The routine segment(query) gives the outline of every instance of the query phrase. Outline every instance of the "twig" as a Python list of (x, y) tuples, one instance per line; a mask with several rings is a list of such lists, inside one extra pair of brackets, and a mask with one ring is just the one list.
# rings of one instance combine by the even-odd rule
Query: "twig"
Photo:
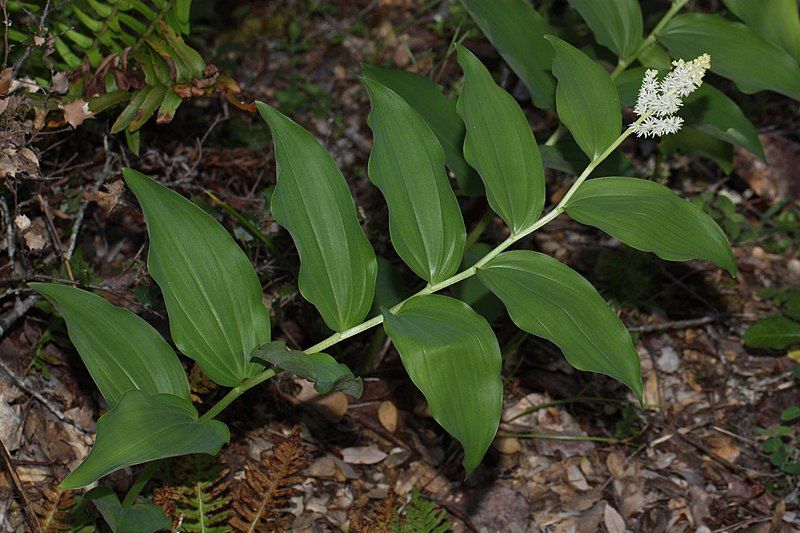
[(0, 196), (0, 213), (2, 213), (3, 219), (6, 226), (6, 241), (7, 249), (13, 272), (14, 259), (15, 253), (14, 236), (13, 221), (5, 198)]
[[(70, 238), (67, 251), (67, 256), (70, 260), (73, 255), (76, 244), (79, 230), (82, 224), (86, 209), (89, 203), (89, 199), (84, 199), (81, 204), (77, 213)], [(98, 191), (102, 185), (108, 178), (111, 172), (111, 168), (115, 158), (113, 154), (108, 151), (108, 138), (104, 137), (104, 145), (107, 156), (103, 168), (100, 175), (94, 184), (94, 190)]]
[(0, 450), (5, 465), (15, 487), (20, 497), (24, 513), (31, 531), (35, 533), (39, 533), (41, 530), (39, 526), (38, 521), (25, 492), (23, 485), (17, 473), (9, 452), (0, 436)]
[(724, 458), (710, 449), (697, 439), (688, 435), (682, 435), (674, 428), (670, 428), (671, 432), (680, 440), (688, 444), (696, 449), (700, 452), (729, 470), (734, 473), (744, 475), (748, 478), (759, 477), (764, 477), (764, 474), (736, 464)]
[(64, 414), (59, 407), (45, 397), (39, 392), (34, 390), (24, 383), (21, 377), (16, 374), (1, 358), (0, 360), (0, 370), (7, 375), (15, 386), (31, 396), (40, 403), (57, 418), (64, 423), (68, 424), (85, 434), (91, 433), (78, 425)]
[(7, 8), (7, 0), (2, 0), (0, 3), (0, 8), (2, 8), (3, 15), (4, 35), (4, 46), (3, 69), (7, 66), (9, 54), (9, 37), (8, 39), (10, 21), (9, 20)]
[(728, 318), (752, 319), (757, 318), (755, 315), (744, 313), (721, 313), (693, 319), (670, 321), (652, 324), (647, 324), (640, 326), (634, 326), (627, 329), (631, 332), (640, 333), (646, 333), (694, 328), (706, 325)]
[(639, 326), (629, 327), (628, 330), (632, 332), (641, 333), (659, 332), (661, 331), (685, 329), (697, 327), (712, 323), (720, 319), (718, 315), (716, 316), (707, 316), (695, 319), (681, 320), (650, 324)]
[[(7, 332), (9, 327), (20, 318), (26, 314), (40, 298), (38, 294), (32, 294), (22, 301), (17, 300), (17, 302), (11, 310), (4, 316), (0, 320), (0, 340)], [(75, 218), (68, 248), (62, 257), (63, 257), (67, 266), (73, 254), (76, 244), (78, 233), (80, 229), (89, 200), (84, 200), (81, 204)], [(108, 155), (103, 169), (99, 177), (95, 182), (95, 190), (98, 190), (102, 183), (107, 179), (110, 174), (112, 163), (114, 156), (107, 151)], [(106, 148), (108, 147), (107, 140), (105, 142)], [(54, 237), (54, 241), (58, 242), (58, 239)], [(0, 205), (4, 204), (0, 201)], [(67, 272), (71, 273), (71, 269)]]
[(4, 316), (0, 320), (0, 340), (5, 335), (12, 324), (18, 319), (26, 314), (30, 309), (39, 299), (38, 294), (33, 294), (21, 301), (18, 298), (12, 309)]
[[(33, 46), (28, 46), (20, 56), (14, 65), (13, 69), (13, 73), (12, 77), (15, 77), (20, 68), (31, 52)], [(51, 4), (51, 0), (47, 0), (44, 7), (41, 18), (40, 16), (37, 32), (38, 33), (44, 29), (46, 20), (49, 13), (50, 8)]]
[(217, 125), (222, 122), (229, 120), (230, 117), (227, 103), (223, 103), (223, 113), (217, 115), (211, 125), (207, 129), (201, 139), (197, 140), (197, 157), (185, 174), (183, 178), (188, 178), (194, 174), (198, 167), (203, 157), (203, 146), (208, 137)]
[(56, 250), (60, 256), (68, 276), (70, 280), (74, 280), (74, 276), (72, 270), (69, 260), (62, 246), (49, 206), (40, 193), (37, 197), (40, 207), (45, 217), (47, 227)]

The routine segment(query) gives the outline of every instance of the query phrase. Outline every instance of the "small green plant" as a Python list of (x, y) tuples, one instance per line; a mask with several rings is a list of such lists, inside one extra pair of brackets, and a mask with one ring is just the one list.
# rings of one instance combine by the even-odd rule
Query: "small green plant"
[(224, 526), (230, 515), (231, 499), (227, 492), (228, 484), (224, 478), (228, 471), (219, 462), (218, 458), (205, 455), (190, 455), (170, 465), (162, 475), (164, 485), (156, 490), (156, 501), (172, 519), (174, 528), (190, 533), (200, 532), (207, 533), (221, 533), (229, 530)]
[(411, 499), (405, 510), (405, 514), (404, 518), (396, 517), (395, 521), (392, 527), (392, 533), (445, 533), (451, 530), (452, 525), (447, 519), (447, 515), (446, 511), (434, 503), (422, 497), (421, 493), (418, 487), (414, 487)]
[(754, 348), (779, 349), (784, 349), (800, 344), (800, 286), (763, 289), (759, 294), (763, 298), (769, 299), (777, 306), (781, 308), (781, 312), (759, 319), (749, 327), (744, 336), (744, 340), (747, 345)]
[(757, 220), (752, 221), (744, 214), (737, 209), (737, 203), (728, 194), (716, 193), (712, 191), (706, 191), (691, 199), (699, 206), (709, 213), (724, 230), (735, 246), (752, 245), (756, 244), (773, 253), (781, 253), (792, 250), (800, 238), (800, 203), (789, 199), (777, 202), (763, 213), (759, 215)]
[[(382, 324), (411, 379), (425, 397), (435, 420), (463, 445), (466, 474), (477, 468), (498, 430), (503, 402), (502, 359), (496, 335), (487, 320), (461, 300), (441, 293), (466, 280), (476, 280), (503, 302), (517, 328), (555, 343), (576, 369), (608, 375), (627, 385), (641, 403), (643, 391), (639, 359), (627, 329), (596, 289), (576, 271), (541, 252), (509, 249), (563, 214), (599, 229), (634, 248), (674, 261), (708, 259), (735, 276), (737, 266), (726, 236), (711, 217), (664, 186), (642, 179), (612, 174), (590, 179), (631, 135), (658, 137), (676, 132), (684, 125), (679, 109), (700, 86), (714, 59), (703, 53), (690, 61), (676, 60), (671, 71), (662, 75), (654, 69), (641, 73), (632, 122), (623, 127), (620, 95), (611, 75), (592, 58), (565, 41), (549, 35), (544, 41), (550, 61), (553, 106), (586, 164), (558, 203), (545, 212), (545, 176), (541, 152), (522, 109), (466, 47), (455, 46), (465, 82), (457, 100), (447, 99), (433, 82), (409, 73), (367, 67), (362, 79), (373, 106), (368, 122), (375, 138), (367, 175), (388, 202), (390, 239), (400, 258), (425, 284), (413, 295), (372, 314), (379, 261), (360, 224), (346, 180), (330, 155), (310, 133), (276, 109), (260, 102), (257, 107), (272, 133), (278, 178), (270, 203), (271, 216), (290, 233), (300, 256), (299, 289), (333, 333), (301, 352), (271, 339), (270, 315), (262, 302), (262, 287), (254, 268), (230, 234), (205, 211), (175, 192), (129, 168), (122, 175), (142, 206), (149, 235), (148, 271), (163, 292), (173, 343), (181, 353), (194, 360), (214, 383), (230, 390), (201, 416), (191, 401), (186, 374), (173, 348), (146, 321), (90, 292), (57, 284), (31, 284), (61, 311), (74, 344), (111, 410), (98, 420), (96, 442), (87, 459), (62, 481), (62, 488), (81, 488), (122, 467), (148, 463), (120, 505), (124, 514), (136, 507), (136, 498), (163, 459), (197, 453), (216, 454), (229, 439), (229, 430), (217, 416), (243, 393), (284, 371), (314, 382), (319, 393), (337, 390), (360, 396), (362, 381), (327, 352), (343, 341)], [(480, 256), (461, 266), (468, 237), (458, 201), (447, 177), (446, 166), (459, 178), (459, 188), (485, 191), (491, 209), (508, 226), (505, 240), (480, 247)], [(419, 520), (439, 517), (421, 507)], [(432, 105), (420, 109), (421, 95)]]
[[(769, 455), (770, 461), (776, 470), (777, 478), (768, 482), (767, 489), (782, 494), (786, 501), (795, 504), (799, 502), (798, 491), (800, 484), (800, 438), (794, 425), (800, 417), (800, 406), (794, 404), (780, 412), (780, 424), (772, 428), (759, 430), (761, 434), (766, 437), (762, 444), (763, 451)], [(795, 379), (800, 380), (800, 367), (795, 367), (794, 372)]]
[[(638, 119), (620, 134), (621, 114), (612, 80), (605, 71), (565, 41), (553, 39), (559, 83), (558, 100), (562, 118), (591, 161), (556, 207), (544, 215), (544, 173), (536, 144), (522, 110), (466, 48), (458, 47), (458, 57), (467, 78), (456, 108), (466, 127), (463, 157), (482, 178), (491, 207), (509, 226), (510, 236), (469, 267), (459, 271), (466, 240), (464, 222), (445, 174), (445, 153), (434, 132), (401, 96), (371, 76), (363, 79), (374, 105), (369, 120), (376, 142), (368, 167), (369, 178), (381, 189), (390, 208), (390, 236), (402, 260), (428, 284), (412, 296), (366, 320), (374, 298), (377, 258), (359, 225), (346, 182), (330, 156), (309, 133), (273, 108), (259, 103), (259, 110), (272, 130), (278, 167), (278, 181), (270, 206), (275, 220), (289, 230), (300, 253), (299, 290), (318, 310), (334, 334), (302, 352), (270, 340), (270, 322), (257, 275), (236, 242), (210, 215), (189, 201), (133, 170), (124, 170), (124, 178), (142, 204), (150, 238), (148, 269), (164, 295), (173, 339), (179, 350), (199, 363), (212, 381), (231, 390), (201, 417), (190, 401), (186, 375), (174, 352), (153, 328), (129, 311), (117, 308), (98, 296), (71, 286), (31, 284), (57, 306), (65, 318), (70, 337), (112, 410), (99, 419), (97, 439), (89, 457), (61, 483), (64, 488), (78, 488), (124, 466), (192, 453), (216, 453), (229, 437), (227, 426), (214, 418), (245, 391), (285, 370), (315, 382), (318, 391), (343, 390), (358, 397), (362, 382), (324, 351), (341, 341), (383, 323), (415, 385), (423, 392), (437, 421), (463, 444), (465, 471), (475, 470), (498, 429), (503, 397), (500, 348), (489, 323), (463, 302), (436, 293), (474, 276), (505, 303), (515, 323), (525, 331), (554, 341), (576, 368), (610, 375), (628, 385), (641, 400), (642, 388), (638, 357), (624, 325), (593, 287), (575, 271), (542, 253), (505, 250), (565, 212), (580, 222), (598, 227), (632, 246), (672, 260), (708, 258), (735, 274), (736, 265), (725, 235), (709, 216), (665, 187), (633, 177), (586, 178), (624, 139), (636, 132), (662, 133), (652, 117), (676, 123), (659, 105), (679, 106), (679, 90), (690, 92), (700, 84), (708, 59), (682, 64), (661, 81), (644, 80)], [(124, 501), (131, 504), (154, 467), (152, 462)]]
[[(588, 44), (598, 59), (607, 63), (623, 104), (634, 106), (638, 84), (649, 68), (665, 72), (675, 59), (697, 57), (707, 52), (713, 57), (712, 72), (733, 82), (744, 94), (770, 90), (800, 101), (800, 19), (796, 0), (723, 0), (727, 13), (686, 13), (689, 0), (672, 0), (667, 10), (645, 37), (641, 3), (637, 0), (569, 0), (569, 6), (579, 14), (593, 34), (595, 42)], [(574, 25), (563, 28), (552, 28), (553, 17), (548, 11), (553, 2), (539, 3), (540, 10), (533, 9), (526, 0), (459, 0), (512, 70), (529, 89), (534, 107), (557, 110), (562, 124), (545, 143), (548, 160), (570, 164), (576, 161), (573, 145), (557, 102), (557, 70), (553, 68), (553, 50), (545, 45), (550, 35), (574, 35), (579, 32)], [(733, 100), (707, 82), (693, 94), (685, 97), (681, 131), (660, 140), (661, 153), (666, 156), (678, 150), (698, 153), (715, 161), (728, 173), (732, 169), (733, 146), (739, 146), (764, 159), (764, 154), (756, 129)]]
[(398, 505), (396, 494), (391, 489), (385, 499), (376, 504), (372, 504), (365, 509), (351, 510), (349, 517), (350, 525), (349, 530), (353, 533), (444, 533), (452, 530), (452, 524), (447, 519), (446, 511), (431, 501), (423, 497), (419, 488), (414, 486), (408, 504), (403, 506)]

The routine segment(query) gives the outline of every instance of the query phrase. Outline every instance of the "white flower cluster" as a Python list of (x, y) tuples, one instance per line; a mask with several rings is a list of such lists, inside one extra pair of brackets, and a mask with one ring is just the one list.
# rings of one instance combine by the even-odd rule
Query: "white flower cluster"
[(655, 137), (677, 132), (683, 124), (683, 118), (674, 115), (683, 104), (682, 98), (688, 95), (701, 86), (705, 73), (710, 67), (710, 57), (707, 53), (687, 63), (681, 59), (673, 62), (673, 68), (660, 82), (657, 78), (658, 70), (648, 69), (645, 73), (634, 110), (637, 115), (646, 117), (642, 122), (634, 125), (633, 129), (638, 136)]

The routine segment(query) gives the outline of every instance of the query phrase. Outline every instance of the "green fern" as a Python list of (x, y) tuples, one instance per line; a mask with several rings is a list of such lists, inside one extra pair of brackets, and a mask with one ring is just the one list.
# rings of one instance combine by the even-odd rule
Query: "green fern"
[[(111, 133), (125, 132), (129, 147), (138, 154), (138, 130), (153, 116), (159, 124), (169, 123), (184, 100), (217, 92), (226, 93), (231, 103), (249, 111), (253, 107), (240, 102), (234, 95), (240, 91), (234, 80), (221, 74), (182, 38), (190, 31), (189, 17), (192, 0), (74, 0), (50, 7), (45, 30), (39, 30), (42, 7), (22, 1), (13, 0), (6, 4), (16, 30), (9, 32), (11, 56), (32, 54), (25, 74), (44, 87), (51, 85), (47, 78), (53, 67), (71, 74), (68, 92), (62, 97), (43, 99), (40, 103), (48, 112), (64, 108), (64, 119), (75, 127), (85, 119), (116, 106), (124, 106), (111, 127)], [(83, 104), (88, 104), (88, 112), (78, 112)], [(71, 103), (72, 113), (68, 119), (66, 110)]]
[[(70, 69), (77, 69), (86, 59), (92, 68), (98, 68), (109, 53), (121, 54), (128, 47), (133, 54), (146, 45), (169, 39), (166, 28), (184, 34), (189, 34), (189, 14), (192, 0), (80, 0), (70, 4), (68, 11), (74, 16), (72, 22), (66, 17), (56, 22), (55, 48), (59, 55)], [(178, 70), (179, 78), (193, 72)], [(180, 47), (174, 51), (182, 52)]]
[(447, 515), (446, 511), (434, 503), (422, 497), (418, 488), (414, 487), (411, 499), (405, 511), (405, 520), (396, 520), (392, 527), (393, 533), (444, 533), (451, 530), (452, 525), (447, 519)]
[(226, 524), (229, 516), (230, 497), (226, 496), (228, 484), (224, 479), (228, 471), (218, 461), (217, 457), (200, 454), (189, 456), (173, 465), (165, 477), (166, 485), (156, 490), (155, 501), (164, 508), (168, 515), (172, 516), (175, 524), (180, 524), (180, 531), (190, 532), (221, 533), (229, 530)]
[[(71, 94), (89, 99), (89, 109), (96, 114), (118, 104), (127, 103), (111, 128), (112, 133), (124, 131), (128, 134), (133, 134), (156, 113), (158, 123), (170, 122), (183, 98), (197, 95), (191, 90), (194, 81), (203, 79), (207, 66), (200, 54), (184, 42), (180, 34), (188, 34), (191, 0), (81, 0), (70, 5), (69, 16), (55, 23), (54, 48), (68, 70), (82, 70), (85, 76)], [(130, 139), (129, 144), (136, 144), (136, 139)]]
[[(41, 6), (27, 2), (21, 2), (12, 0), (7, 2), (6, 9), (11, 20), (17, 20), (22, 16), (28, 13), (37, 14), (41, 11)], [(8, 38), (11, 43), (24, 44), (32, 44), (33, 40), (33, 31), (32, 27), (27, 27), (25, 31), (9, 27), (8, 30)]]

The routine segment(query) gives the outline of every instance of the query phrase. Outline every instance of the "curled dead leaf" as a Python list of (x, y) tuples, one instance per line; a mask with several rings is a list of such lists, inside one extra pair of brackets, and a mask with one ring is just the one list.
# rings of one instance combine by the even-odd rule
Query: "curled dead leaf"
[(21, 156), (26, 159), (37, 167), (39, 166), (39, 162), (38, 158), (34, 152), (30, 148), (26, 147), (22, 147), (19, 152)]
[(7, 67), (0, 72), (0, 94), (8, 94), (11, 88), (13, 79), (13, 70), (11, 67)]
[(82, 99), (77, 99), (62, 106), (65, 120), (74, 128), (76, 128), (80, 125), (87, 119), (93, 117), (94, 115), (90, 110), (87, 102)]
[(108, 215), (117, 206), (124, 191), (125, 187), (123, 180), (118, 180), (105, 186), (105, 191), (98, 190), (90, 193), (84, 193), (84, 198), (90, 201), (95, 201)]
[(60, 71), (53, 75), (50, 85), (50, 93), (63, 94), (67, 92), (69, 88), (69, 80), (68, 73), (64, 71)]
[(733, 162), (734, 171), (742, 178), (755, 193), (773, 203), (783, 198), (792, 198), (800, 194), (800, 183), (798, 171), (800, 163), (800, 145), (776, 135), (761, 134), (759, 136), (768, 163), (756, 156), (740, 148), (736, 149)]
[(43, 233), (41, 233), (35, 230), (31, 230), (26, 232), (23, 236), (25, 241), (26, 246), (33, 251), (37, 251), (41, 250), (45, 247), (46, 243)]
[(23, 232), (30, 228), (31, 224), (31, 221), (28, 216), (23, 214), (17, 216), (14, 221), (15, 225), (19, 231)]

